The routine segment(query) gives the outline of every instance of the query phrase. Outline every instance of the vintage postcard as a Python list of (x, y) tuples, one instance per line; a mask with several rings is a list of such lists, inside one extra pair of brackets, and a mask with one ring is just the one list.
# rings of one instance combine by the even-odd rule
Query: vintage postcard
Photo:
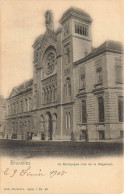
[(123, 29), (124, 7), (124, 2), (120, 0), (112, 0), (108, 1), (104, 0), (77, 0), (58, 1), (28, 0), (2, 0), (0, 3), (0, 194), (120, 194), (124, 193), (124, 186), (123, 173), (124, 163), (123, 158), (124, 122), (124, 86), (123, 71), (124, 33)]

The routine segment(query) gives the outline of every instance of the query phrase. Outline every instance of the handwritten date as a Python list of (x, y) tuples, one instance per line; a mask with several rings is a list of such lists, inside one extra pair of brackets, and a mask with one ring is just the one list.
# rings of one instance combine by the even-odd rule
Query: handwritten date
[(22, 177), (26, 176), (35, 177), (33, 176), (37, 177), (40, 176), (38, 177), (43, 176), (47, 176), (47, 175), (51, 178), (52, 178), (56, 176), (62, 176), (66, 174), (67, 173), (66, 171), (62, 171), (54, 170), (51, 171), (47, 174), (43, 173), (40, 168), (38, 171), (39, 172), (33, 172), (32, 168), (30, 167), (32, 166), (29, 166), (25, 169), (23, 169), (19, 171), (18, 169), (11, 170), (10, 168), (6, 168), (4, 172), (3, 170), (2, 173), (6, 176), (12, 177), (11, 178), (16, 176), (17, 175), (21, 176)]

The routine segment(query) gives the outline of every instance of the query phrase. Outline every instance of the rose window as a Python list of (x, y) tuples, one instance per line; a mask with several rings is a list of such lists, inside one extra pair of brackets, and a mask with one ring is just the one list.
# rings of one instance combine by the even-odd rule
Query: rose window
[(50, 53), (49, 54), (47, 60), (47, 64), (46, 71), (48, 74), (52, 73), (55, 67), (56, 61), (56, 57), (54, 53), (52, 52)]

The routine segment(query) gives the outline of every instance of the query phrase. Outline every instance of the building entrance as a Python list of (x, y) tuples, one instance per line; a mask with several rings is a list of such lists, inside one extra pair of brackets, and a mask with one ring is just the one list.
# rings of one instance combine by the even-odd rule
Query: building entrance
[(51, 140), (52, 140), (53, 131), (52, 118), (51, 113), (49, 111), (47, 114), (47, 120), (48, 134), (48, 139)]

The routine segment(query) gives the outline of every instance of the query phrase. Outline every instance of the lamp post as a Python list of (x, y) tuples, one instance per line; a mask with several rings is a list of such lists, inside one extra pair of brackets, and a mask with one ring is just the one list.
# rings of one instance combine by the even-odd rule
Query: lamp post
[(88, 128), (88, 114), (86, 112), (86, 142), (90, 142), (89, 141)]

